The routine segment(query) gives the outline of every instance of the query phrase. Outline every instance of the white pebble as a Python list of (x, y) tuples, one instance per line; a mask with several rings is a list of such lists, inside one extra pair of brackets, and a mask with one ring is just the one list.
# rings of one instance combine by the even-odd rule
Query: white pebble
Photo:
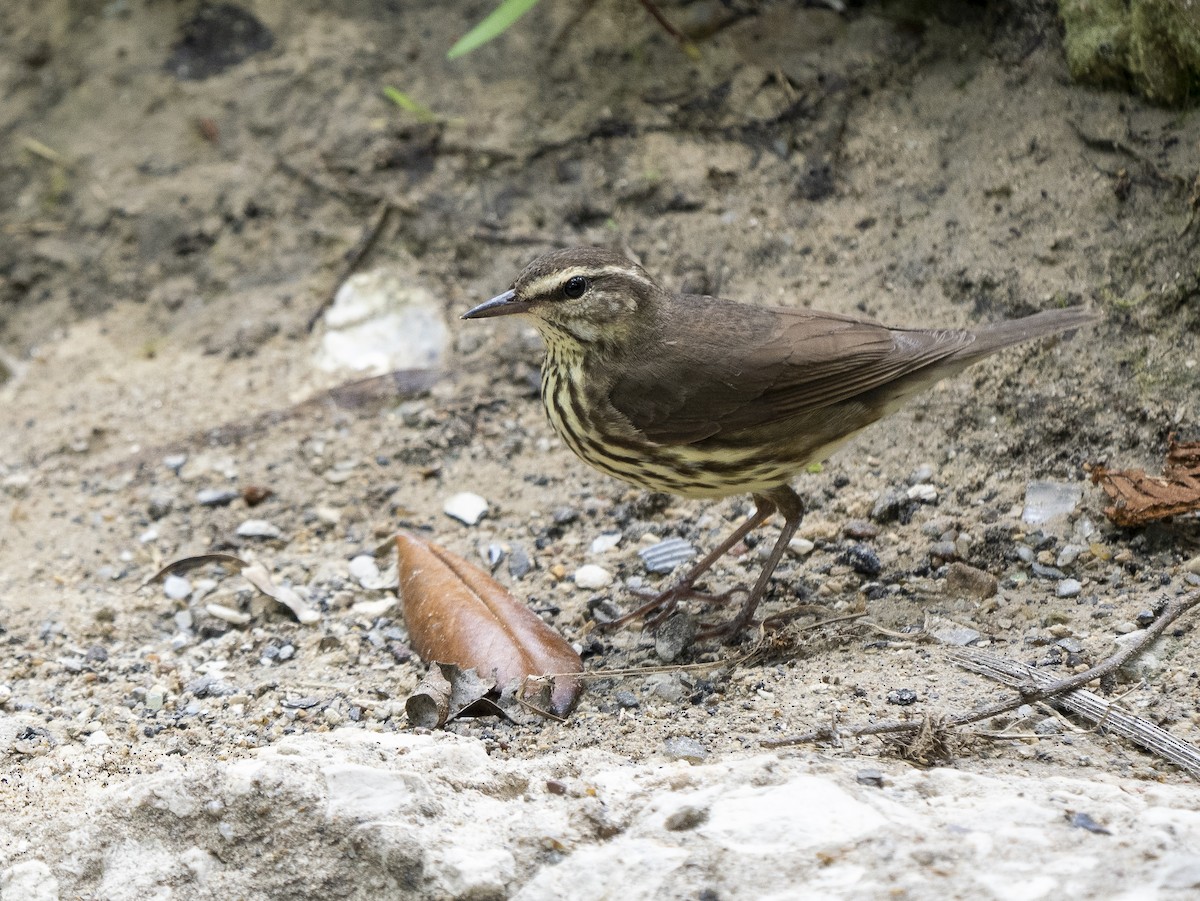
[(574, 575), (574, 581), (577, 587), (584, 589), (597, 589), (612, 585), (613, 577), (606, 569), (594, 564), (587, 564), (579, 568)]
[(1056, 591), (1057, 596), (1061, 598), (1068, 598), (1077, 596), (1082, 590), (1082, 585), (1077, 579), (1064, 579), (1058, 583)]
[(622, 538), (621, 533), (606, 533), (595, 538), (591, 544), (591, 552), (594, 554), (601, 554), (618, 546)]
[(258, 519), (250, 519), (241, 523), (236, 530), (236, 534), (241, 537), (249, 537), (271, 539), (278, 538), (282, 533), (278, 527), (266, 520)]
[(938, 497), (938, 492), (937, 487), (929, 483), (919, 483), (912, 486), (907, 490), (906, 495), (909, 500), (913, 500), (925, 503), (932, 503), (936, 501)]
[(244, 625), (250, 622), (251, 618), (249, 614), (240, 611), (221, 604), (214, 603), (210, 603), (205, 606), (206, 612), (215, 618), (237, 625)]
[(789, 552), (796, 556), (805, 556), (811, 553), (815, 548), (814, 542), (797, 536), (792, 538), (789, 543), (788, 548)]
[(163, 585), (164, 593), (169, 599), (176, 600), (182, 600), (188, 597), (192, 591), (192, 586), (189, 580), (183, 577), (175, 575), (168, 575), (164, 581)]
[(488, 512), (488, 503), (483, 497), (471, 492), (460, 492), (446, 500), (443, 509), (445, 514), (468, 525), (475, 525)]
[(365, 554), (352, 558), (349, 564), (349, 574), (361, 584), (378, 580), (380, 573), (378, 566), (373, 556)]
[(139, 543), (145, 544), (157, 540), (160, 535), (156, 527), (150, 527), (138, 536)]

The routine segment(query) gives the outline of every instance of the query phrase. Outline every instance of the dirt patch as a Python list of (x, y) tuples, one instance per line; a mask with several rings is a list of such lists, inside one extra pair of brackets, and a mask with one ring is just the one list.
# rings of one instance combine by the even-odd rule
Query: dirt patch
[[(585, 628), (596, 602), (630, 608), (629, 580), (657, 584), (636, 553), (651, 534), (709, 547), (750, 510), (745, 498), (709, 504), (651, 497), (591, 471), (555, 438), (535, 396), (540, 344), (518, 325), (456, 322), (457, 313), (505, 288), (523, 264), (549, 246), (602, 243), (628, 249), (667, 287), (871, 315), (894, 324), (966, 326), (1074, 301), (1092, 304), (1105, 320), (1072, 340), (1014, 349), (933, 391), (796, 483), (810, 511), (800, 533), (813, 548), (780, 568), (764, 614), (802, 603), (865, 619), (796, 633), (765, 657), (712, 668), (593, 680), (571, 720), (543, 730), (484, 721), (453, 726), (510, 758), (596, 747), (633, 761), (655, 758), (668, 739), (691, 739), (718, 757), (838, 716), (853, 721), (965, 709), (999, 689), (956, 668), (923, 629), (936, 618), (976, 631), (994, 652), (1065, 672), (1097, 660), (1190, 578), (1200, 539), (1194, 518), (1128, 531), (1107, 525), (1083, 463), (1156, 469), (1172, 432), (1194, 440), (1200, 384), (1200, 268), (1191, 191), (1200, 144), (1197, 118), (1071, 84), (1049, 11), (955, 7), (954, 19), (898, 20), (871, 6), (847, 16), (769, 3), (706, 42), (694, 63), (633, 4), (600, 5), (564, 34), (572, 9), (547, 2), (500, 40), (452, 64), (443, 53), (481, 12), (399, 3), (245, 5), (275, 40), (206, 80), (181, 80), (166, 66), (195, 4), (9, 2), (0, 16), (0, 197), (0, 502), (0, 689), (5, 721), (3, 816), (79, 803), (73, 785), (155, 772), (167, 758), (234, 758), (296, 732), (405, 729), (402, 700), (422, 675), (395, 610), (354, 607), (390, 597), (350, 578), (348, 565), (403, 524), (468, 558), (495, 562), (497, 576), (582, 649), (592, 672), (657, 665), (653, 638), (631, 630), (601, 637)], [(320, 400), (332, 379), (312, 365), (320, 338), (306, 329), (373, 221), (383, 229), (359, 269), (389, 268), (439, 297), (454, 337), (453, 360), (437, 383), (346, 405)], [(1181, 776), (1129, 746), (1033, 710), (1013, 727), (1024, 738), (962, 745), (953, 764), (967, 771), (1181, 780)], [(174, 600), (138, 584), (175, 557), (228, 550), (255, 556), (323, 609), (320, 624), (301, 627), (283, 610), (221, 586)], [(1199, 660), (1184, 621), (1124, 700), (1128, 708), (1196, 743)], [(1069, 517), (1038, 527), (1021, 520), (1026, 484), (1040, 479), (1083, 487)], [(771, 525), (713, 574), (715, 586), (745, 583), (775, 534)], [(489, 516), (471, 528), (442, 515), (445, 498), (467, 489), (489, 500)], [(982, 597), (947, 579), (956, 560), (994, 577), (999, 591)], [(618, 580), (610, 591), (582, 591), (567, 577), (585, 562), (605, 566)], [(390, 84), (436, 111), (439, 122), (416, 121), (382, 95)], [(748, 649), (700, 646), (679, 664), (732, 660)], [(251, 617), (238, 626), (207, 611), (216, 597)], [(279, 537), (239, 537), (239, 524), (268, 519)], [(884, 753), (870, 740), (825, 752), (855, 757)], [(240, 492), (254, 485), (272, 493), (251, 511)], [(854, 564), (864, 545), (879, 562), (874, 576)], [(616, 531), (621, 543), (593, 554), (593, 539)], [(201, 490), (230, 491), (225, 505), (201, 503)], [(699, 4), (667, 11), (685, 21)]]

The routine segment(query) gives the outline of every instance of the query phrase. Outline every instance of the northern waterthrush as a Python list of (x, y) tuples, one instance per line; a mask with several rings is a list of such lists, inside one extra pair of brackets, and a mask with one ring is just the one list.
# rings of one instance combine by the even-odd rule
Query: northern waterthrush
[(671, 587), (620, 621), (647, 615), (651, 624), (661, 623), (684, 597), (719, 599), (694, 591), (695, 581), (740, 540), (776, 511), (784, 517), (784, 527), (736, 616), (706, 633), (733, 637), (751, 622), (770, 578), (801, 521), (804, 504), (788, 483), (805, 467), (822, 459), (860, 430), (892, 412), (920, 391), (1005, 347), (1085, 325), (1094, 317), (1082, 308), (1052, 310), (988, 326), (977, 331), (891, 328), (867, 319), (808, 310), (766, 308), (705, 296), (674, 294), (658, 286), (640, 266), (609, 250), (584, 247), (549, 252), (530, 263), (507, 291), (463, 314), (464, 320), (525, 313), (547, 345), (540, 383), (544, 407), (555, 430), (572, 451), (596, 469), (644, 488), (695, 498), (751, 493), (756, 506), (755, 513)]

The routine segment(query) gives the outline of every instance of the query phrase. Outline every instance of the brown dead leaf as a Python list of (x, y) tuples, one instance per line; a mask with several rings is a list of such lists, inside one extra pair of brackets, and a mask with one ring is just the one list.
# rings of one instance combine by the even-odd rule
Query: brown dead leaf
[(1107, 517), (1117, 525), (1128, 527), (1140, 526), (1152, 521), (1172, 516), (1200, 511), (1200, 442), (1178, 443), (1171, 435), (1163, 475), (1159, 477), (1149, 475), (1141, 470), (1114, 470), (1098, 465), (1088, 467), (1093, 484), (1098, 484), (1115, 503), (1104, 510)]
[(399, 560), (402, 609), (414, 650), (425, 660), (456, 664), (463, 669), (473, 668), (484, 678), (493, 678), (500, 688), (533, 677), (556, 675), (548, 709), (555, 716), (565, 716), (574, 706), (583, 684), (569, 675), (582, 672), (582, 661), (565, 640), (482, 570), (437, 545), (402, 532), (395, 537)]
[(434, 663), (418, 686), (405, 702), (407, 716), (414, 727), (436, 729), (461, 716), (496, 716), (507, 718), (507, 713), (494, 702), (500, 696), (494, 684), (481, 679), (473, 669), (462, 669), (454, 664)]

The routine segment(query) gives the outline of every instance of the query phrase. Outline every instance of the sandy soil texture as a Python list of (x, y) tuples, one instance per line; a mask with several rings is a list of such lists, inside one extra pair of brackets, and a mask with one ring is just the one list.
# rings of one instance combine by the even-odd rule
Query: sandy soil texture
[[(501, 39), (455, 62), (444, 51), (487, 10), (478, 4), (255, 2), (232, 8), (181, 3), (11, 0), (0, 11), (0, 752), (0, 867), (13, 895), (54, 884), (63, 897), (369, 897), (405, 884), (414, 897), (506, 897), (537, 879), (551, 898), (555, 855), (527, 835), (487, 879), (387, 875), (376, 887), (353, 884), (354, 831), (335, 823), (318, 881), (282, 881), (281, 803), (335, 805), (336, 793), (287, 792), (255, 808), (238, 779), (266, 755), (309, 754), (323, 766), (384, 766), (409, 746), (403, 702), (422, 674), (389, 589), (364, 587), (349, 565), (403, 526), (482, 564), (580, 649), (593, 678), (575, 714), (561, 725), (461, 720), (438, 743), (487, 751), (501, 784), (568, 780), (581, 812), (602, 786), (584, 768), (706, 767), (697, 786), (779, 759), (789, 775), (814, 771), (842, 780), (875, 766), (906, 792), (927, 776), (878, 738), (767, 752), (761, 742), (830, 723), (947, 716), (1003, 694), (1001, 687), (954, 665), (950, 652), (964, 641), (1063, 676), (1105, 659), (1168, 599), (1200, 583), (1200, 531), (1193, 517), (1126, 531), (1108, 524), (1085, 463), (1159, 468), (1170, 434), (1200, 438), (1200, 222), (1196, 222), (1200, 119), (1069, 82), (1052, 9), (1040, 4), (945, 5), (919, 21), (870, 5), (842, 15), (785, 2), (665, 6), (682, 26), (748, 13), (704, 41), (694, 62), (634, 3), (542, 4)], [(964, 327), (1079, 302), (1102, 314), (1094, 329), (1003, 353), (935, 389), (795, 482), (810, 511), (763, 607), (768, 616), (801, 604), (812, 610), (762, 646), (696, 644), (660, 672), (627, 674), (663, 663), (650, 634), (589, 629), (596, 605), (631, 609), (630, 585), (659, 585), (636, 552), (663, 537), (708, 549), (752, 509), (744, 497), (706, 504), (647, 494), (589, 470), (555, 437), (536, 398), (540, 343), (521, 323), (457, 321), (546, 248), (599, 243), (632, 253), (668, 288), (869, 315), (897, 325)], [(985, 780), (1021, 779), (1022, 792), (1093, 783), (1191, 808), (1193, 781), (1137, 747), (1036, 706), (956, 736), (935, 763), (939, 793), (996, 797)], [(309, 328), (353, 261), (358, 272), (379, 272), (430, 299), (450, 338), (438, 372), (335, 403), (327, 392), (355, 377), (316, 366), (324, 325)], [(1098, 689), (1183, 740), (1200, 744), (1200, 654), (1186, 616), (1135, 667)], [(171, 559), (216, 551), (257, 559), (321, 610), (310, 626), (232, 578), (191, 584), (175, 598), (143, 582)], [(1123, 836), (1095, 857), (1133, 881), (1155, 848), (1180, 871), (1162, 891), (1187, 891), (1196, 827), (1182, 812), (1174, 839)], [(745, 584), (777, 532), (772, 522), (716, 568), (713, 587)], [(1077, 494), (1066, 515), (1041, 525), (1022, 520), (1028, 486), (1038, 480)], [(240, 883), (199, 786), (208, 778), (237, 809)], [(604, 843), (640, 817), (619, 792), (578, 842)], [(466, 490), (485, 497), (489, 513), (471, 527), (443, 514), (445, 500)], [(233, 63), (204, 43), (205, 26), (240, 22)], [(325, 820), (300, 818), (287, 847), (317, 849)], [(585, 563), (606, 569), (613, 585), (585, 590), (571, 576)], [(171, 865), (136, 856), (144, 834), (162, 835)], [(178, 785), (178, 809), (145, 801), (147, 783)], [(391, 86), (433, 111), (433, 119), (403, 110), (383, 94)], [(682, 880), (645, 897), (695, 897), (704, 883)], [(957, 872), (952, 890), (1010, 897)], [(71, 832), (99, 809), (107, 829)], [(1062, 868), (1038, 892), (1064, 891)], [(898, 868), (937, 868), (916, 854)]]

